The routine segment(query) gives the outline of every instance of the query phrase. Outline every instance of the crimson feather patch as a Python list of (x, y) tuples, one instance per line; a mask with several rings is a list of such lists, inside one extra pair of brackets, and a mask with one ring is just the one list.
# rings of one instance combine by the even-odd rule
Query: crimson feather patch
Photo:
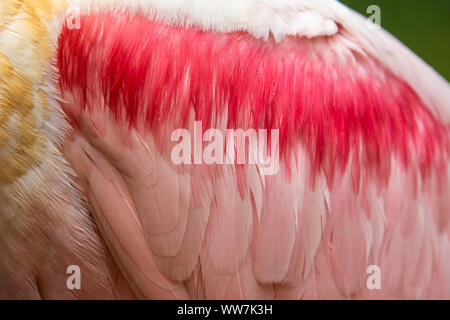
[[(244, 32), (222, 33), (191, 27), (171, 26), (139, 16), (131, 17), (124, 13), (91, 14), (81, 17), (81, 29), (71, 29), (64, 25), (59, 40), (58, 65), (60, 72), (60, 84), (63, 94), (70, 91), (79, 106), (96, 109), (100, 100), (117, 116), (124, 116), (131, 125), (144, 120), (148, 130), (169, 123), (186, 128), (190, 112), (194, 110), (195, 120), (201, 121), (205, 127), (216, 127), (222, 116), (226, 115), (227, 128), (280, 129), (280, 152), (284, 163), (289, 168), (292, 153), (299, 146), (305, 148), (310, 156), (313, 172), (325, 171), (331, 178), (336, 170), (342, 171), (351, 163), (352, 174), (356, 177), (363, 175), (375, 177), (381, 182), (388, 182), (392, 154), (404, 165), (418, 167), (423, 179), (434, 169), (445, 168), (449, 151), (449, 129), (435, 118), (408, 84), (378, 63), (376, 58), (348, 49), (338, 56), (330, 54), (339, 36), (308, 39), (289, 37), (281, 43), (259, 40)], [(316, 50), (325, 46), (330, 50)]]

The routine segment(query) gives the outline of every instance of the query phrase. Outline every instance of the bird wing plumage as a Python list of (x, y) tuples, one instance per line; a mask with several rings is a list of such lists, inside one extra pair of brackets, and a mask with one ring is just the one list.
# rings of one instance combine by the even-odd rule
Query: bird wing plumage
[[(448, 202), (449, 196), (449, 84), (399, 42), (383, 31), (369, 28), (365, 20), (335, 1), (186, 1), (166, 1), (73, 1), (81, 7), (80, 28), (72, 28), (66, 23), (57, 29), (56, 66), (62, 107), (74, 132), (66, 140), (64, 152), (91, 207), (91, 212), (116, 264), (138, 298), (441, 298), (450, 296), (450, 278), (445, 266), (450, 255)], [(195, 164), (195, 152), (202, 156), (206, 143), (200, 135), (208, 129), (279, 130), (279, 173), (267, 176), (259, 164)], [(172, 132), (183, 127), (193, 138), (191, 163), (174, 164)], [(382, 290), (369, 290), (366, 284), (370, 265), (381, 267)], [(227, 149), (221, 145), (215, 152), (224, 155)], [(194, 121), (202, 121), (200, 134)]]

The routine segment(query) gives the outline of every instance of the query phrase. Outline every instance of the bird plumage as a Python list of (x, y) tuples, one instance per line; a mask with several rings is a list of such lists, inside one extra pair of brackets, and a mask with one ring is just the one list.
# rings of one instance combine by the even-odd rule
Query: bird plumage
[[(71, 4), (81, 7), (80, 28), (72, 29), (56, 11), (43, 16), (40, 5), (32, 1), (18, 1), (20, 11), (32, 5), (39, 19), (31, 26), (47, 26), (47, 57), (39, 51), (32, 54), (38, 60), (28, 65), (40, 68), (35, 78), (13, 53), (27, 52), (11, 45), (13, 32), (0, 35), (0, 52), (9, 57), (15, 72), (23, 71), (38, 88), (43, 88), (52, 114), (37, 133), (52, 131), (52, 139), (43, 139), (53, 148), (31, 172), (32, 182), (43, 189), (39, 204), (54, 206), (57, 216), (41, 213), (33, 201), (28, 209), (20, 208), (21, 198), (2, 185), (5, 201), (15, 200), (18, 204), (0, 213), (26, 212), (34, 217), (28, 226), (1, 238), (2, 249), (17, 241), (26, 232), (35, 233), (37, 244), (43, 241), (37, 230), (45, 229), (43, 235), (71, 234), (71, 241), (62, 241), (62, 248), (84, 262), (88, 274), (96, 272), (104, 277), (97, 280), (89, 276), (91, 287), (79, 296), (162, 298), (449, 298), (450, 277), (445, 267), (450, 254), (449, 229), (449, 106), (450, 90), (447, 82), (385, 31), (368, 28), (365, 20), (335, 1), (286, 0), (282, 1), (76, 1)], [(178, 128), (185, 128), (194, 135), (193, 120), (202, 121), (203, 129), (278, 129), (280, 133), (280, 172), (266, 177), (256, 164), (173, 164), (171, 133)], [(369, 290), (366, 286), (367, 268), (373, 264), (381, 267), (382, 290)], [(63, 285), (31, 286), (43, 297), (70, 296)], [(15, 177), (14, 186), (31, 197), (37, 195), (27, 175)], [(37, 282), (34, 270), (25, 280), (3, 277), (14, 285)], [(13, 29), (14, 15), (2, 10), (1, 19)], [(50, 248), (49, 260), (57, 260), (66, 253)], [(98, 231), (86, 214), (85, 201), (89, 203)], [(61, 278), (62, 266), (70, 259), (63, 259), (54, 273)], [(118, 267), (126, 283), (114, 280)], [(0, 268), (5, 271), (12, 266), (10, 257)], [(21, 40), (33, 49), (36, 43), (25, 37)], [(3, 256), (13, 257), (12, 249), (3, 249)], [(42, 112), (44, 105), (35, 103), (35, 111)], [(2, 223), (4, 230), (13, 230), (9, 224)], [(21, 220), (13, 219), (13, 226), (19, 226)], [(69, 122), (58, 114), (62, 109)], [(11, 91), (7, 84), (1, 84), (4, 90)], [(46, 2), (50, 8), (58, 2)], [(108, 251), (96, 233), (100, 233)]]

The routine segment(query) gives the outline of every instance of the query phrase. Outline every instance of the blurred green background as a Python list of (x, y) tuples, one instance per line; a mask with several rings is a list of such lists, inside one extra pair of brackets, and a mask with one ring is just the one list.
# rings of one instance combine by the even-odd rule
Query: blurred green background
[(381, 26), (389, 31), (432, 66), (449, 81), (450, 77), (450, 0), (431, 0), (427, 1), (423, 0), (339, 0), (345, 4), (366, 16), (371, 16), (365, 12), (370, 5), (378, 5), (381, 9)]

